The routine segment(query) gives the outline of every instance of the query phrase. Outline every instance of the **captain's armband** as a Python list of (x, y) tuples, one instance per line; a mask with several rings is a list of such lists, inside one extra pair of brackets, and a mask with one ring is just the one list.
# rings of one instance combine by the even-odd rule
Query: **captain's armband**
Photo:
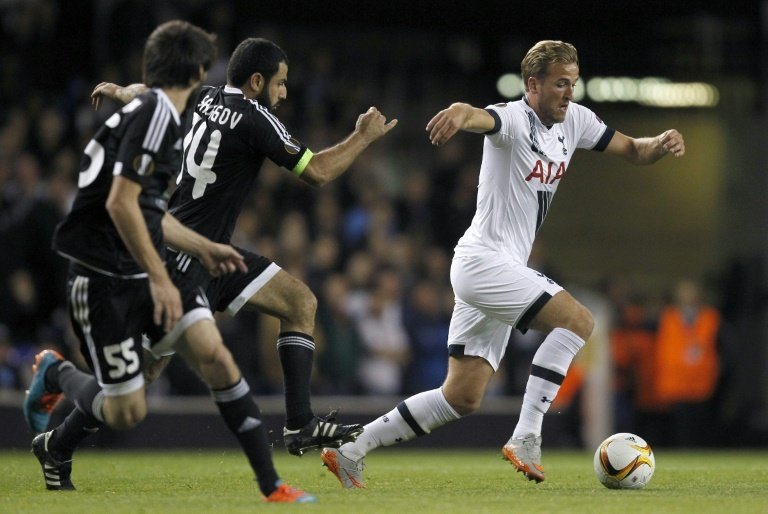
[(312, 158), (314, 154), (311, 150), (307, 148), (299, 161), (296, 165), (291, 171), (297, 176), (300, 176), (304, 171), (306, 167)]

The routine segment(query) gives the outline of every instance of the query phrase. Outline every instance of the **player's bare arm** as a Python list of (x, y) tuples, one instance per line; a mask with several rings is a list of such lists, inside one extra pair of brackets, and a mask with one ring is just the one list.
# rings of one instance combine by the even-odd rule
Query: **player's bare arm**
[(444, 144), (460, 130), (478, 133), (482, 133), (487, 132), (494, 128), (494, 119), (486, 110), (474, 107), (465, 103), (454, 103), (446, 109), (439, 112), (429, 121), (426, 127), (431, 143), (436, 146)]
[(91, 94), (92, 104), (95, 110), (99, 109), (102, 103), (103, 98), (109, 98), (117, 101), (126, 104), (150, 88), (141, 83), (137, 83), (126, 86), (120, 86), (116, 84), (107, 82), (102, 82), (96, 86)]
[(651, 164), (668, 154), (680, 157), (685, 154), (685, 145), (683, 136), (676, 129), (670, 129), (654, 137), (636, 138), (629, 137), (617, 131), (604, 152), (619, 156), (632, 163), (640, 165)]
[(213, 276), (217, 276), (238, 271), (247, 272), (247, 268), (242, 255), (231, 246), (214, 242), (185, 226), (170, 214), (166, 213), (163, 218), (163, 231), (165, 241), (172, 247), (197, 257), (200, 261)]
[(163, 326), (166, 331), (170, 330), (182, 316), (182, 306), (179, 292), (172, 282), (162, 260), (153, 246), (147, 226), (138, 201), (142, 185), (120, 176), (115, 175), (106, 204), (106, 208), (129, 252), (142, 269), (148, 273), (150, 289), (154, 305), (154, 323)]
[(388, 122), (386, 117), (376, 107), (372, 107), (359, 116), (354, 131), (345, 139), (332, 147), (323, 150), (313, 156), (301, 176), (304, 181), (314, 186), (321, 186), (333, 180), (345, 172), (358, 156), (372, 143), (385, 135), (396, 126), (398, 120), (394, 119)]

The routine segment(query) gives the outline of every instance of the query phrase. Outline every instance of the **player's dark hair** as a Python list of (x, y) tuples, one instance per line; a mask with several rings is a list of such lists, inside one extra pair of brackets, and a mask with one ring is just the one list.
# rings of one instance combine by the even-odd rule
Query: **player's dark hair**
[(160, 25), (151, 33), (144, 47), (143, 64), (143, 83), (150, 87), (187, 87), (193, 82), (200, 79), (200, 67), (206, 71), (211, 67), (216, 55), (215, 36), (190, 23), (179, 20), (173, 20)]
[(288, 64), (287, 54), (276, 44), (263, 38), (248, 38), (241, 42), (234, 51), (229, 61), (227, 71), (227, 78), (229, 86), (242, 87), (254, 73), (260, 73), (267, 82), (278, 72), (280, 62)]

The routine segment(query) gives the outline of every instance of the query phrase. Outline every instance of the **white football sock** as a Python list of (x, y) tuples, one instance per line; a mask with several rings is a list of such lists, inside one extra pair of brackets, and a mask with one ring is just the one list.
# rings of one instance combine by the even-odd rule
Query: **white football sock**
[(429, 433), (436, 428), (461, 417), (448, 403), (441, 389), (436, 389), (420, 393), (409, 398), (400, 403), (397, 407), (381, 417), (365, 425), (364, 431), (355, 442), (345, 444), (340, 449), (346, 457), (358, 461), (368, 453), (381, 446), (388, 446), (415, 438)]
[(534, 355), (531, 373), (527, 383), (519, 420), (512, 437), (519, 438), (529, 434), (540, 435), (544, 415), (548, 410), (558, 391), (572, 360), (584, 344), (584, 340), (569, 330), (562, 328), (556, 328), (548, 335)]

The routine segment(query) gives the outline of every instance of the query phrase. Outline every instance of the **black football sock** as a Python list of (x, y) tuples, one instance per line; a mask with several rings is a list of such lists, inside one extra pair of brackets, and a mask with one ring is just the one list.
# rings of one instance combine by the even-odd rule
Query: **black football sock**
[(57, 380), (62, 392), (71, 400), (74, 402), (79, 410), (91, 418), (89, 426), (93, 426), (96, 422), (103, 422), (103, 416), (101, 411), (104, 395), (94, 375), (79, 370), (72, 365), (68, 366), (60, 365)]
[(46, 371), (44, 380), (46, 390), (54, 393), (58, 393), (62, 392), (59, 382), (59, 377), (60, 369), (76, 369), (73, 363), (67, 360), (65, 360), (53, 365), (49, 366)]
[(286, 417), (286, 428), (293, 430), (301, 428), (311, 421), (314, 416), (311, 406), (310, 391), (310, 384), (315, 345), (312, 336), (298, 332), (283, 332), (278, 335), (277, 346), (284, 377)]
[(48, 448), (54, 458), (63, 461), (69, 460), (80, 442), (98, 430), (103, 425), (91, 416), (82, 412), (79, 408), (75, 408), (65, 419), (62, 424), (55, 428), (48, 442)]
[(212, 390), (213, 397), (225, 422), (230, 430), (237, 438), (254, 472), (261, 491), (266, 496), (272, 493), (276, 488), (279, 477), (272, 461), (271, 449), (267, 436), (266, 430), (262, 422), (260, 410), (250, 392), (249, 385), (242, 379), (234, 385), (226, 389)]

